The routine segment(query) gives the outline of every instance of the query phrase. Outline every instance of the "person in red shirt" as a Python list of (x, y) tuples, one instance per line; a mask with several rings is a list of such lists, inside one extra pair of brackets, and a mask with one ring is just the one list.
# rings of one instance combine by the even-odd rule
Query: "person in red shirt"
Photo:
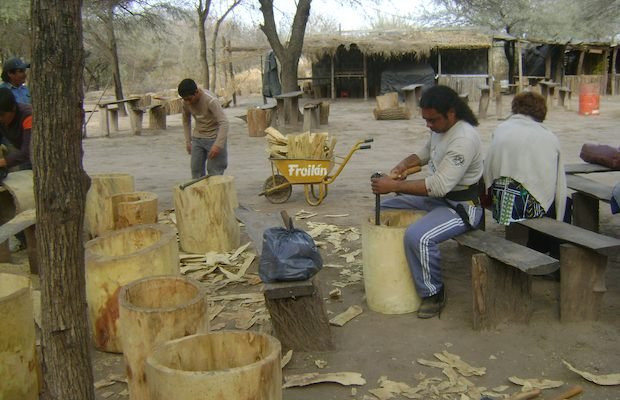
[(0, 88), (0, 143), (7, 150), (0, 152), (0, 168), (6, 168), (10, 170), (17, 170), (32, 169), (30, 154), (30, 147), (32, 123), (32, 109), (30, 105), (18, 103), (10, 89), (4, 88)]

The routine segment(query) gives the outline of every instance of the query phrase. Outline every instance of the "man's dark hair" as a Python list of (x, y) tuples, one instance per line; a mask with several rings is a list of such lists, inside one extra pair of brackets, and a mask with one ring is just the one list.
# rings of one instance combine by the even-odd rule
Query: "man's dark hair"
[(546, 100), (543, 96), (537, 93), (527, 91), (529, 92), (522, 92), (514, 96), (512, 103), (512, 114), (523, 114), (531, 117), (538, 122), (543, 122), (546, 116), (547, 110)]
[(430, 108), (434, 109), (445, 117), (450, 109), (454, 109), (455, 114), (457, 119), (466, 121), (473, 126), (478, 126), (479, 124), (477, 119), (469, 107), (459, 96), (454, 90), (447, 86), (439, 85), (428, 88), (423, 93), (420, 102), (420, 108)]
[(7, 82), (9, 82), (8, 73), (8, 71), (2, 71), (1, 75), (0, 76), (2, 80), (2, 81)]
[(0, 114), (13, 111), (16, 109), (16, 102), (13, 92), (8, 88), (0, 88)]
[(178, 87), (178, 93), (180, 97), (185, 97), (190, 96), (196, 93), (197, 89), (197, 85), (194, 80), (187, 78), (188, 79), (183, 79), (180, 83)]

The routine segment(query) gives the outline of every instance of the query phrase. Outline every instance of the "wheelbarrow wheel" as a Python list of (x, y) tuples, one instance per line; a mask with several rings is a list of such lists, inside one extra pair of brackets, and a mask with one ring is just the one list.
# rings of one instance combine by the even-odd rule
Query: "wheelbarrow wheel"
[[(323, 197), (325, 197), (328, 193), (328, 186), (325, 184), (322, 183), (318, 184), (311, 184), (310, 187), (310, 193), (314, 200), (319, 200), (321, 191), (324, 190), (324, 194)], [(324, 184), (324, 188), (319, 187)], [(316, 190), (315, 186), (317, 186)]]
[[(290, 198), (292, 191), (292, 187), (288, 181), (284, 176), (278, 174), (267, 178), (264, 183), (263, 189), (264, 189), (265, 196), (269, 202), (276, 204), (284, 203)], [(271, 188), (284, 184), (288, 184), (287, 186), (276, 190), (270, 191)]]

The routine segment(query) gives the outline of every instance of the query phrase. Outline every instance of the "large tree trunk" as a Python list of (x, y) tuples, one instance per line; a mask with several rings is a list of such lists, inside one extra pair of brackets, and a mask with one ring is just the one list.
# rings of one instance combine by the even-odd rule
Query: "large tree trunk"
[(284, 92), (296, 91), (298, 89), (297, 80), (297, 70), (299, 59), (301, 55), (307, 22), (309, 17), (311, 0), (299, 0), (291, 31), (291, 35), (286, 48), (282, 45), (277, 32), (273, 10), (273, 0), (259, 0), (264, 20), (264, 24), (260, 26), (281, 64), (282, 90)]
[(43, 375), (46, 387), (45, 399), (76, 399), (95, 400), (92, 367), (89, 355), (89, 338), (87, 328), (87, 311), (85, 299), (83, 222), (86, 193), (90, 182), (82, 167), (81, 132), (83, 121), (83, 75), (84, 55), (82, 36), (81, 0), (32, 0), (33, 48), (32, 73), (33, 112), (34, 122), (33, 127), (32, 156), (34, 167), (34, 184), (37, 213), (37, 239), (41, 270)]
[(201, 61), (204, 87), (207, 89), (210, 89), (210, 82), (209, 78), (210, 74), (209, 69), (207, 53), (207, 46), (206, 31), (205, 26), (209, 11), (211, 0), (205, 0), (204, 7), (202, 0), (200, 0), (198, 6), (197, 5), (199, 36)]

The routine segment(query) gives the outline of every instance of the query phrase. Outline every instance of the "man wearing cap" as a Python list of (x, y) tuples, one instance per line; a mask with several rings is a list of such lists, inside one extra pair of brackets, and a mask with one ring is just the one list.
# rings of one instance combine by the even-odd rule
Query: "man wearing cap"
[(26, 104), (18, 104), (11, 90), (7, 88), (0, 88), (0, 144), (3, 144), (7, 149), (6, 153), (0, 151), (0, 168), (14, 169), (19, 170), (32, 169), (30, 157), (30, 146), (32, 122), (32, 109), (30, 105)]
[(25, 83), (27, 75), (25, 70), (30, 67), (30, 64), (24, 63), (20, 58), (11, 58), (4, 63), (1, 77), (3, 82), (0, 84), (0, 88), (4, 87), (9, 89), (12, 91), (15, 98), (18, 103), (27, 104), (31, 104), (31, 98), (29, 90)]
[[(187, 153), (191, 155), (191, 166), (192, 180), (205, 176), (205, 172), (209, 175), (222, 175), (227, 167), (227, 137), (229, 124), (217, 97), (208, 91), (199, 89), (193, 79), (184, 79), (178, 86), (179, 96), (183, 98), (183, 107), (182, 116)], [(193, 132), (191, 128), (192, 116), (194, 117), (195, 125)]]

